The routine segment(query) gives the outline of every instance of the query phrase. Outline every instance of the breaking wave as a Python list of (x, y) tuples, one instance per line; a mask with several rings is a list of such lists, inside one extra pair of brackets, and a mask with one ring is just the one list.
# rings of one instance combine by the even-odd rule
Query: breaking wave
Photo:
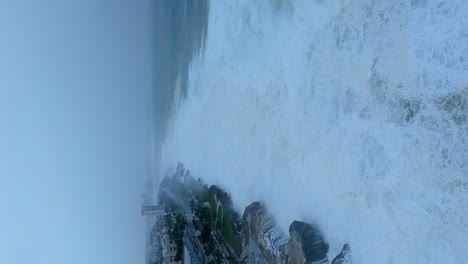
[(232, 193), (234, 204), (240, 211), (253, 200), (263, 201), (285, 231), (293, 219), (313, 221), (320, 226), (330, 245), (330, 255), (335, 256), (348, 241), (353, 249), (352, 258), (357, 263), (460, 263), (468, 259), (468, 159), (466, 155), (468, 147), (468, 1), (289, 1), (285, 0), (257, 1), (211, 1), (204, 55), (193, 60), (190, 67), (187, 96), (173, 120), (173, 125), (163, 147), (162, 164), (168, 166), (180, 160), (198, 177), (221, 186)]

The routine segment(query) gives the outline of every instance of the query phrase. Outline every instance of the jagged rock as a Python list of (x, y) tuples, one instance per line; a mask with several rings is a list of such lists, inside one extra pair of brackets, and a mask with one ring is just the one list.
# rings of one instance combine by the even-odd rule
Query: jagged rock
[[(248, 261), (248, 263), (291, 264), (329, 264), (327, 255), (329, 247), (319, 229), (315, 226), (295, 220), (289, 227), (289, 238), (282, 229), (277, 226), (275, 219), (260, 202), (254, 202), (245, 209), (242, 219), (233, 207), (230, 195), (214, 185), (209, 187), (200, 180), (195, 181), (187, 170), (179, 162), (176, 171), (169, 171), (167, 177), (163, 179), (160, 185), (161, 190), (167, 189), (168, 191), (160, 192), (160, 202), (165, 203), (169, 207), (180, 207), (185, 210), (183, 205), (178, 204), (172, 199), (166, 199), (169, 192), (173, 192), (183, 201), (190, 201), (192, 210), (199, 210), (198, 218), (205, 220), (198, 222), (198, 229), (195, 234), (205, 244), (210, 242), (214, 245), (213, 238), (225, 246), (218, 248), (217, 258), (235, 257), (239, 261)], [(346, 243), (342, 250), (333, 260), (330, 264), (351, 264), (350, 246)], [(209, 257), (205, 255), (205, 263)], [(218, 249), (224, 249), (223, 253)], [(214, 238), (215, 234), (219, 238)]]
[(350, 248), (349, 244), (345, 244), (343, 247), (342, 251), (334, 258), (331, 264), (351, 264), (350, 249)]
[(286, 256), (287, 238), (281, 230), (276, 224), (274, 218), (270, 216), (259, 202), (254, 202), (245, 209), (243, 217), (243, 221), (249, 225), (251, 237), (261, 252), (267, 263), (276, 264), (281, 264), (286, 263)]
[(290, 226), (289, 230), (290, 234), (289, 246), (288, 255), (288, 263), (292, 264), (315, 263), (328, 263), (327, 253), (329, 248), (328, 244), (325, 242), (323, 237), (320, 231), (316, 228), (306, 223), (298, 221), (294, 221)]

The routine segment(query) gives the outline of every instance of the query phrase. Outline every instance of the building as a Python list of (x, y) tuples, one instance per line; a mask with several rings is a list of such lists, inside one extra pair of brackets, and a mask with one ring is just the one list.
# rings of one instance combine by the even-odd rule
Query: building
[(161, 263), (162, 261), (161, 240), (161, 222), (157, 220), (156, 220), (154, 224), (149, 233), (147, 249), (147, 263), (153, 264), (156, 263)]
[(178, 248), (176, 241), (170, 239), (168, 232), (169, 231), (167, 227), (166, 226), (161, 229), (161, 239), (160, 243), (162, 251), (162, 263), (173, 264), (181, 264), (184, 262), (181, 260), (176, 260)]
[(160, 205), (151, 205), (147, 206), (143, 206), (142, 209), (141, 214), (144, 216), (153, 215), (157, 216), (161, 216), (165, 215), (165, 211), (164, 206)]
[(173, 241), (172, 240), (167, 243), (163, 249), (163, 261), (164, 263), (173, 264), (182, 264), (182, 260), (176, 260), (178, 247), (177, 248), (177, 244)]

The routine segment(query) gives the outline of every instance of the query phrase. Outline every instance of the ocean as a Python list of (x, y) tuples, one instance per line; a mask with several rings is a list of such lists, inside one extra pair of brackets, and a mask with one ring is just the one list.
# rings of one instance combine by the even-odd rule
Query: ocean
[[(201, 2), (189, 1), (168, 1), (170, 11), (159, 15), (162, 32), (157, 38), (163, 49), (157, 49), (156, 57), (161, 59), (155, 98), (158, 124), (165, 127), (158, 136), (161, 140), (159, 174), (181, 162), (195, 175), (230, 192), (235, 206), (240, 211), (252, 201), (263, 201), (285, 231), (293, 219), (316, 223), (321, 227), (330, 246), (330, 256), (335, 256), (346, 242), (351, 244), (353, 263), (464, 263), (468, 258), (468, 143), (468, 1), (341, 1), (277, 0), (263, 1), (242, 0)], [(190, 16), (190, 7), (197, 12)]]
[(155, 1), (155, 14), (154, 51), (154, 74), (152, 96), (151, 119), (152, 125), (151, 132), (152, 136), (150, 150), (152, 157), (153, 176), (156, 188), (161, 178), (159, 173), (160, 167), (160, 155), (162, 144), (170, 131), (172, 126), (170, 121), (181, 103), (188, 96), (188, 85), (189, 67), (193, 58), (201, 55), (204, 50), (204, 45), (208, 24), (208, 1), (204, 0), (200, 1), (180, 0), (176, 1), (164, 0), (159, 1)]

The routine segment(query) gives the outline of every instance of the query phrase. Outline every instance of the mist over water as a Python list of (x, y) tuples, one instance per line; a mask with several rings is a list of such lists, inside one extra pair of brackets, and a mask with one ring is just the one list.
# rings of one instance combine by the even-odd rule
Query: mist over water
[(315, 222), (321, 227), (330, 245), (330, 256), (334, 256), (347, 241), (351, 244), (354, 263), (462, 263), (468, 259), (468, 166), (467, 162), (468, 112), (468, 3), (464, 1), (424, 1), (417, 1), (282, 1), (210, 1), (204, 51), (191, 60), (182, 102), (172, 117), (162, 150), (162, 171), (181, 160), (194, 176), (221, 186), (231, 193), (235, 206), (240, 210), (253, 201), (263, 201), (285, 231), (293, 219)]
[(151, 188), (147, 189), (147, 197), (154, 193), (152, 187), (157, 188), (161, 177), (160, 172), (162, 168), (159, 163), (161, 159), (161, 146), (171, 125), (170, 121), (183, 99), (187, 97), (188, 89), (189, 66), (193, 58), (198, 56), (203, 52), (207, 29), (209, 5), (207, 0), (195, 1), (186, 0), (174, 1), (155, 1), (154, 32), (154, 55), (155, 67), (153, 77), (151, 120), (151, 132), (150, 154), (152, 176), (148, 178), (148, 183)]
[(187, 89), (189, 65), (193, 57), (199, 55), (203, 50), (203, 45), (206, 35), (208, 19), (208, 1), (185, 1), (155, 1), (155, 16), (154, 55), (155, 63), (153, 99), (153, 110), (155, 114), (154, 118), (159, 129), (155, 130), (158, 143), (165, 138), (168, 121), (178, 107), (181, 100), (187, 96)]

